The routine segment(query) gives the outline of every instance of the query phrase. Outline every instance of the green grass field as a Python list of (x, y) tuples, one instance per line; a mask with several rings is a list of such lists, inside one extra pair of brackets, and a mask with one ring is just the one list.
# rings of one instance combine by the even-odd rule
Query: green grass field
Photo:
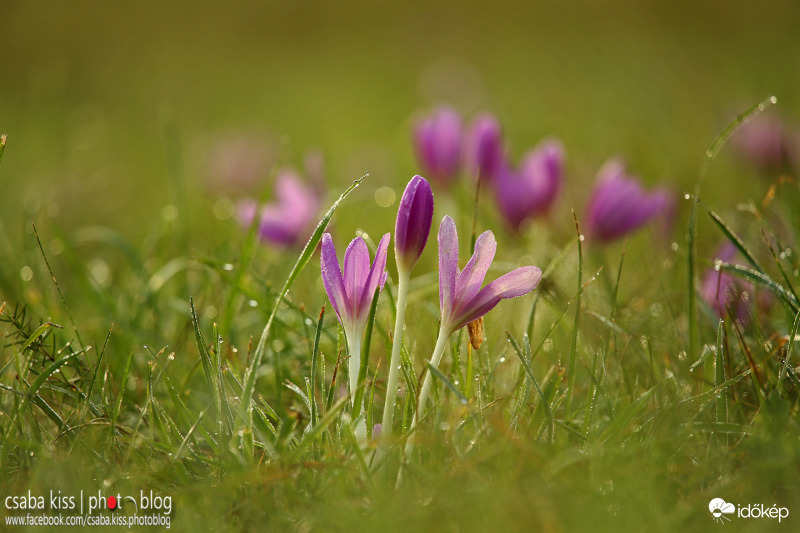
[[(790, 2), (514, 2), (498, 6), (458, 2), (231, 3), (35, 4), (11, 0), (0, 14), (0, 134), (7, 134), (0, 172), (0, 530), (38, 529), (9, 523), (8, 517), (88, 515), (67, 503), (90, 505), (90, 497), (120, 495), (120, 510), (94, 509), (97, 520), (126, 517), (161, 512), (178, 531), (706, 531), (719, 527), (748, 531), (795, 531), (800, 518), (800, 297), (798, 162), (761, 170), (742, 155), (739, 143), (749, 125), (783, 119), (799, 152), (800, 7)], [(432, 234), (410, 281), (394, 434), (387, 447), (357, 442), (347, 391), (347, 345), (320, 276), (319, 241), (326, 223), (340, 254), (356, 235), (364, 235), (373, 257), (380, 236), (393, 232), (402, 189), (419, 168), (411, 143), (414, 120), (445, 102), (467, 118), (485, 109), (500, 118), (508, 154), (515, 160), (548, 135), (559, 138), (567, 151), (563, 190), (549, 214), (512, 233), (485, 189), (475, 210), (475, 182), (464, 175), (447, 188), (431, 179), (435, 201)], [(522, 265), (537, 265), (545, 274), (535, 292), (502, 302), (485, 316), (485, 343), (474, 351), (464, 328), (450, 337), (421, 426), (412, 432), (417, 396), (437, 337), (439, 280), (436, 232), (444, 215), (454, 217), (465, 265), (472, 228), (494, 231), (498, 250), (487, 281)], [(578, 237), (597, 170), (612, 156), (620, 156), (647, 187), (666, 186), (677, 201), (674, 224), (668, 230), (653, 222), (607, 245)], [(307, 247), (266, 244), (236, 221), (236, 202), (243, 197), (271, 199), (278, 169), (294, 167), (307, 176), (313, 155), (322, 156), (320, 226)], [(359, 392), (368, 429), (382, 419), (399, 281), (390, 245), (387, 281), (374, 310), (366, 375)], [(739, 280), (748, 296), (718, 316), (700, 292), (720, 244), (735, 245), (738, 255), (720, 268)], [(249, 183), (219, 170), (220, 152), (239, 141), (258, 148), (258, 167)], [(738, 512), (715, 519), (708, 506), (715, 497), (735, 504)], [(746, 518), (741, 510), (762, 506), (789, 516)], [(140, 509), (149, 493), (170, 500), (170, 509)], [(51, 503), (51, 492), (69, 499), (60, 510)], [(165, 529), (164, 523), (111, 529)], [(404, 456), (405, 442), (413, 432), (414, 451)]]

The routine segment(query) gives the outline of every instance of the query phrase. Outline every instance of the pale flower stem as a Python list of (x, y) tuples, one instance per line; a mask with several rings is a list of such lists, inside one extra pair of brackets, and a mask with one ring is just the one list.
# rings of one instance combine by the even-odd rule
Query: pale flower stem
[(349, 382), (351, 398), (351, 406), (354, 406), (355, 399), (355, 395), (358, 385), (358, 379), (360, 370), (361, 354), (361, 339), (359, 335), (352, 335), (347, 338), (349, 357)]
[(381, 440), (384, 445), (388, 444), (391, 440), (397, 391), (397, 384), (399, 372), (405, 309), (410, 275), (409, 270), (398, 266), (398, 289), (394, 335), (386, 392), (385, 404), (381, 428)]
[[(432, 385), (433, 377), (432, 373), (428, 371), (422, 386), (420, 393), (416, 412), (410, 429), (411, 434), (406, 445), (405, 452), (406, 457), (409, 457), (413, 449), (415, 436), (413, 432), (416, 427), (423, 412)], [(444, 352), (445, 347), (450, 334), (449, 328), (440, 326), (440, 330), (434, 351), (431, 357), (430, 365), (437, 368)]]
[[(349, 365), (349, 380), (351, 399), (351, 413), (355, 413), (355, 401), (356, 391), (358, 387), (358, 381), (360, 370), (362, 341), (360, 335), (352, 335), (352, 340), (348, 337)], [(360, 446), (367, 442), (366, 421), (363, 420), (359, 423), (353, 420), (353, 427), (356, 440)]]

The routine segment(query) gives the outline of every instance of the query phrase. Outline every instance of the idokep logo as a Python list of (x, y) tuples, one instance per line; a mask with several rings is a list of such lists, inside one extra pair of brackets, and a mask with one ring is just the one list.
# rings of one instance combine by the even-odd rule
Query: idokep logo
[(724, 515), (734, 514), (736, 512), (736, 508), (734, 504), (726, 502), (721, 498), (714, 498), (709, 503), (709, 510), (711, 513), (715, 522), (721, 523), (725, 523), (725, 521), (731, 521), (730, 517)]
[(721, 498), (714, 498), (709, 503), (709, 510), (714, 521), (723, 524), (731, 521), (731, 517), (759, 519), (778, 519), (779, 524), (785, 518), (789, 517), (789, 509), (785, 507), (780, 507), (776, 504), (770, 507), (762, 504), (739, 505), (738, 510), (736, 506), (732, 503), (727, 502)]

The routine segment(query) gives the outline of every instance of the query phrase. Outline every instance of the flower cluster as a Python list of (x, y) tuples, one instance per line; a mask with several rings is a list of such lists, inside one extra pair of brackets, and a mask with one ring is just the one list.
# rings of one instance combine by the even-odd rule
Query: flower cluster
[(497, 118), (489, 113), (478, 114), (463, 131), (461, 117), (451, 107), (442, 107), (418, 121), (414, 130), (414, 145), (418, 161), (423, 170), (442, 184), (449, 184), (462, 172), (487, 183), (493, 191), (499, 211), (512, 231), (519, 231), (524, 221), (544, 215), (548, 212), (557, 198), (563, 179), (564, 150), (560, 142), (554, 139), (544, 141), (537, 147), (524, 154), (518, 167), (511, 161), (504, 146), (502, 128)]
[[(496, 251), (496, 242), (491, 231), (484, 232), (478, 239), (473, 255), (462, 271), (458, 266), (458, 239), (453, 218), (445, 215), (439, 228), (440, 322), (439, 338), (430, 361), (431, 366), (436, 367), (444, 351), (444, 347), (451, 334), (471, 322), (480, 319), (502, 300), (523, 295), (533, 290), (541, 279), (541, 269), (531, 266), (517, 268), (481, 288)], [(322, 237), (321, 256), (321, 272), (325, 289), (345, 333), (349, 355), (349, 380), (351, 392), (358, 387), (362, 340), (371, 304), (384, 285), (387, 275), (385, 268), (390, 234), (384, 235), (377, 247), (374, 261), (370, 267), (368, 247), (362, 238), (356, 236), (347, 249), (341, 269), (331, 235), (327, 233)], [(397, 370), (402, 340), (406, 296), (410, 273), (425, 248), (431, 228), (433, 213), (433, 194), (428, 182), (420, 176), (414, 176), (406, 188), (399, 206), (395, 231), (395, 256), (399, 278), (395, 330), (381, 437), (385, 443), (391, 436), (396, 394)], [(433, 378), (428, 372), (421, 390), (417, 412), (424, 408)]]
[[(519, 232), (528, 220), (546, 215), (553, 207), (563, 187), (565, 151), (561, 142), (555, 138), (545, 139), (532, 149), (524, 153), (517, 165), (512, 162), (504, 145), (502, 129), (496, 117), (488, 113), (478, 114), (462, 133), (460, 116), (451, 107), (441, 107), (418, 121), (414, 133), (414, 145), (418, 161), (423, 169), (442, 183), (450, 184), (461, 171), (489, 184), (499, 212), (512, 232)], [(586, 209), (587, 234), (594, 241), (603, 243), (617, 239), (635, 230), (660, 215), (668, 226), (675, 205), (673, 197), (666, 189), (660, 188), (648, 193), (636, 177), (624, 174), (624, 163), (617, 159), (610, 159), (599, 171), (595, 188), (591, 194)]]

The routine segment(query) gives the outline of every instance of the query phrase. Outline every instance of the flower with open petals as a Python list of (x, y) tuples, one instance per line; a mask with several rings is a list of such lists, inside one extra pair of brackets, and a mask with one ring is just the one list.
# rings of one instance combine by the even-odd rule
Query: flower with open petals
[(383, 288), (388, 274), (385, 270), (390, 234), (385, 234), (378, 245), (374, 261), (370, 267), (369, 253), (366, 243), (361, 237), (356, 237), (347, 247), (344, 258), (344, 268), (340, 268), (332, 238), (329, 233), (325, 233), (322, 238), (321, 251), (321, 273), (326, 292), (349, 339), (356, 336), (360, 337), (365, 326), (374, 293), (377, 288)]
[(430, 115), (417, 122), (414, 131), (414, 145), (418, 161), (426, 174), (430, 177), (443, 183), (447, 183), (454, 179), (459, 171), (460, 155), (462, 136), (462, 122), (460, 116), (454, 109), (445, 106), (437, 109)]
[(501, 300), (521, 296), (533, 290), (539, 283), (542, 273), (539, 268), (532, 266), (520, 267), (498, 278), (481, 289), (482, 284), (496, 252), (496, 242), (492, 231), (486, 231), (479, 236), (475, 245), (475, 251), (463, 270), (458, 269), (458, 239), (456, 227), (452, 218), (445, 216), (441, 223), (438, 237), (439, 245), (439, 267), (440, 289), (441, 325), (443, 332), (451, 333), (482, 317), (497, 305)]
[(561, 188), (563, 179), (564, 153), (562, 145), (557, 140), (547, 140), (525, 155), (518, 170), (513, 170), (504, 164), (500, 165), (493, 182), (497, 204), (501, 214), (513, 231), (518, 231), (525, 220), (546, 214), (554, 202)]
[(320, 205), (319, 194), (313, 189), (305, 184), (292, 171), (283, 171), (277, 176), (275, 184), (275, 197), (274, 201), (263, 206), (259, 209), (255, 201), (245, 201), (240, 204), (238, 218), (244, 227), (249, 227), (256, 215), (260, 216), (258, 224), (258, 234), (261, 240), (283, 246), (291, 246), (304, 243), (309, 234)]
[[(351, 393), (357, 389), (361, 360), (362, 336), (367, 322), (372, 301), (376, 290), (383, 289), (387, 276), (385, 271), (390, 234), (385, 234), (378, 245), (374, 261), (370, 267), (369, 253), (366, 243), (361, 237), (356, 237), (350, 244), (345, 253), (343, 270), (340, 266), (330, 233), (324, 233), (321, 243), (321, 274), (327, 294), (336, 312), (345, 333), (349, 356), (349, 381)], [(362, 433), (366, 435), (365, 428)]]
[(503, 162), (504, 152), (502, 134), (502, 129), (498, 120), (495, 116), (489, 113), (483, 113), (476, 116), (471, 122), (465, 135), (464, 148), (464, 162), (468, 171), (476, 178), (480, 175), (485, 180), (493, 180)]
[(650, 192), (643, 189), (637, 177), (626, 175), (624, 164), (619, 159), (612, 159), (603, 166), (598, 173), (597, 183), (586, 208), (586, 231), (588, 238), (601, 242), (610, 242), (641, 227), (655, 217), (666, 214), (672, 205), (669, 193), (664, 189), (657, 189)]

